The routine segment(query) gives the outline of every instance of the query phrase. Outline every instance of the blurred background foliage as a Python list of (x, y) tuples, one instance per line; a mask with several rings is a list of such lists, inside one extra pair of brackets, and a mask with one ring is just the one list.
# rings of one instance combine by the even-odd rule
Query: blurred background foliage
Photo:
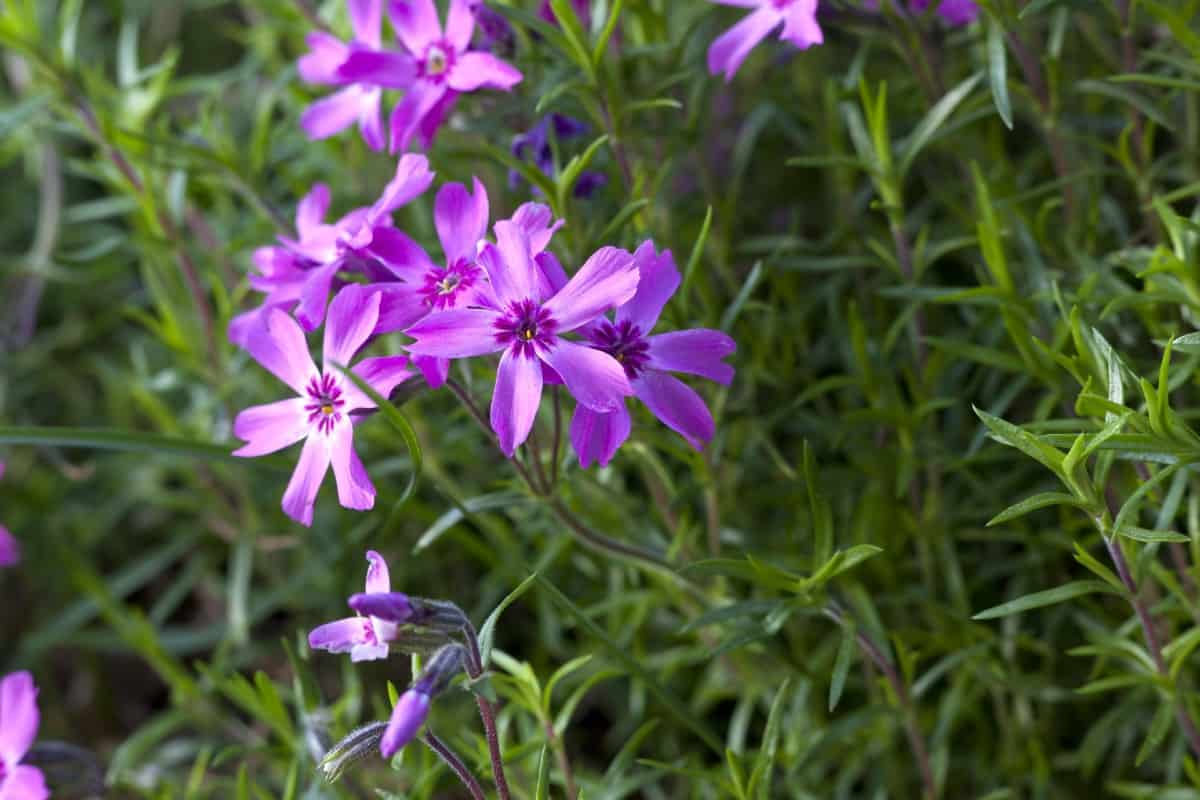
[[(418, 432), (424, 462), (415, 496), (403, 499), (414, 466), (400, 436), (381, 418), (360, 427), (363, 455), (381, 492), (373, 513), (343, 511), (326, 486), (311, 531), (290, 523), (277, 507), (293, 454), (249, 461), (229, 458), (233, 414), (277, 396), (275, 381), (226, 341), (227, 319), (248, 304), (249, 251), (288, 230), (296, 201), (315, 180), (331, 184), (336, 212), (370, 201), (395, 167), (349, 134), (312, 144), (296, 126), (300, 110), (322, 91), (301, 84), (293, 65), (314, 27), (348, 30), (343, 3), (296, 0), (5, 0), (0, 11), (5, 78), (0, 116), (0, 279), (0, 443), (9, 468), (0, 487), (2, 518), (24, 543), (25, 564), (0, 576), (0, 671), (32, 668), (41, 688), (41, 748), (57, 797), (84, 796), (103, 780), (111, 797), (435, 797), (461, 792), (450, 773), (414, 744), (394, 773), (373, 757), (331, 785), (315, 769), (322, 749), (359, 724), (388, 714), (386, 681), (407, 682), (407, 665), (309, 655), (302, 634), (335, 615), (362, 580), (366, 547), (387, 555), (396, 588), (460, 603), (478, 623), (519, 586), (495, 630), (494, 686), (517, 796), (895, 798), (1200, 797), (1200, 776), (1180, 716), (1198, 717), (1200, 439), (1193, 432), (1200, 294), (1196, 201), (1200, 185), (1200, 41), (1193, 0), (984, 0), (980, 23), (949, 30), (934, 17), (822, 0), (826, 45), (801, 53), (774, 42), (759, 48), (729, 86), (703, 70), (704, 49), (740, 13), (697, 0), (596, 0), (589, 26), (539, 23), (533, 2), (491, 3), (516, 29), (505, 51), (526, 75), (514, 92), (465, 96), (429, 156), (441, 180), (483, 179), (498, 218), (530, 196), (507, 183), (509, 141), (552, 110), (588, 121), (588, 138), (555, 144), (559, 166), (587, 150), (609, 183), (587, 200), (529, 169), (568, 224), (555, 243), (570, 268), (600, 244), (669, 246), (687, 277), (665, 321), (723, 328), (739, 341), (733, 387), (702, 387), (718, 419), (718, 437), (702, 455), (642, 414), (632, 440), (606, 470), (563, 462), (559, 498), (595, 531), (666, 554), (669, 571), (581, 547), (547, 501), (530, 493), (449, 393), (409, 385), (393, 396)], [(465, 691), (438, 702), (430, 722), (484, 776), (487, 750)], [(432, 244), (431, 194), (399, 212), (397, 224)], [(457, 376), (485, 399), (489, 377), (476, 365)], [(988, 527), (1003, 509), (1038, 496)]]

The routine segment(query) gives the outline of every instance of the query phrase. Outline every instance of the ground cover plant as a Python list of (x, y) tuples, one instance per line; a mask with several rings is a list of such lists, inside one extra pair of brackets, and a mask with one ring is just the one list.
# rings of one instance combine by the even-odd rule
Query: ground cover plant
[(209, 0), (3, 0), (0, 228), (0, 798), (250, 798), (1200, 798), (1200, 436), (1192, 403), (1200, 397), (1200, 33), (1192, 0)]

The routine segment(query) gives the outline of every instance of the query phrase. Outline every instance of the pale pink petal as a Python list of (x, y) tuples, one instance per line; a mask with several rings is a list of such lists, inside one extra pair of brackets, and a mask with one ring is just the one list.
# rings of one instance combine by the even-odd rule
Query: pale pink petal
[(397, 36), (408, 50), (415, 55), (421, 55), (429, 44), (441, 39), (442, 32), (433, 0), (389, 0), (388, 12)]
[(554, 218), (551, 209), (545, 204), (533, 202), (528, 202), (521, 205), (512, 216), (511, 221), (525, 231), (529, 241), (531, 251), (535, 254), (540, 253), (546, 249), (554, 233), (564, 225), (564, 220)]
[(427, 81), (416, 81), (394, 109), (390, 121), (390, 139), (389, 150), (394, 153), (407, 150), (413, 136), (417, 131), (423, 119), (438, 103), (448, 89), (444, 84), (434, 84)]
[(15, 565), (19, 563), (21, 559), (20, 547), (19, 542), (15, 539), (4, 525), (0, 524), (0, 567), (7, 567)]
[(373, 333), (378, 318), (379, 294), (368, 286), (354, 284), (345, 287), (339, 292), (330, 305), (326, 321), (323, 351), (323, 358), (326, 374), (333, 374), (336, 365), (348, 366), (353, 357)]
[(464, 51), (470, 43), (475, 24), (475, 7), (481, 4), (481, 0), (450, 0), (449, 8), (445, 30), (445, 40), (458, 52)]
[[(322, 182), (314, 184), (310, 191), (301, 200), (298, 205), (295, 220), (297, 232), (301, 240), (310, 237), (322, 222), (330, 204), (330, 191), (328, 185)], [(280, 262), (273, 251), (268, 258), (264, 253), (263, 262), (268, 265), (265, 269), (259, 262), (259, 257), (256, 250), (255, 262), (264, 274), (274, 273)], [(280, 250), (280, 248), (271, 247), (259, 249), (274, 251)], [(281, 253), (287, 255), (286, 250)], [(290, 258), (286, 263), (290, 265)]]
[(378, 88), (372, 88), (367, 91), (361, 106), (358, 122), (360, 131), (364, 141), (371, 150), (378, 152), (383, 150), (386, 142), (381, 109), (382, 90)]
[(387, 643), (382, 642), (373, 644), (360, 644), (351, 649), (351, 661), (356, 663), (358, 662), (383, 659), (387, 657), (389, 648)]
[(330, 463), (330, 450), (325, 436), (320, 433), (308, 437), (302, 450), (299, 460), (283, 496), (282, 508), (289, 517), (307, 526), (312, 524), (314, 503), (322, 481)]
[(537, 298), (540, 302), (544, 302), (563, 288), (568, 283), (568, 277), (560, 262), (554, 254), (548, 251), (537, 253), (535, 260), (538, 267)]
[(391, 591), (390, 574), (386, 561), (382, 555), (373, 550), (368, 550), (365, 555), (369, 565), (366, 576), (365, 585), (365, 592), (369, 594), (374, 593), (386, 593)]
[(560, 339), (552, 347), (540, 348), (537, 354), (560, 375), (568, 390), (578, 402), (600, 413), (612, 412), (623, 406), (623, 398), (633, 393), (629, 380), (622, 365), (608, 354), (596, 349)]
[(455, 309), (428, 315), (405, 332), (417, 340), (406, 349), (414, 355), (429, 355), (447, 358), (462, 358), (483, 355), (501, 350), (503, 345), (497, 341), (497, 331), (495, 325), (501, 315), (496, 311), (488, 309)]
[[(388, 398), (395, 387), (412, 376), (408, 356), (397, 355), (364, 359), (352, 368), (352, 372), (365, 381), (384, 398)], [(343, 383), (347, 411), (376, 408), (376, 404), (348, 380)]]
[(334, 72), (338, 81), (390, 89), (407, 89), (416, 82), (417, 68), (413, 57), (406, 53), (386, 50), (360, 50), (352, 50)]
[(348, 8), (352, 27), (356, 41), (374, 48), (380, 47), (383, 10), (382, 5), (382, 0), (347, 0)]
[(618, 308), (615, 315), (617, 323), (627, 321), (640, 329), (643, 335), (653, 329), (664, 306), (680, 285), (680, 276), (670, 250), (664, 250), (661, 255), (656, 254), (653, 242), (648, 240), (635, 251), (634, 257), (640, 276), (636, 293), (631, 300)]
[(334, 84), (345, 82), (337, 74), (338, 69), (349, 55), (350, 49), (345, 43), (330, 34), (322, 32), (311, 32), (306, 37), (306, 43), (310, 50), (297, 61), (298, 72), (303, 80), (309, 83)]
[(306, 108), (300, 119), (301, 127), (311, 139), (320, 140), (338, 133), (356, 123), (359, 119), (366, 90), (358, 86), (348, 86), (329, 96), (315, 102)]
[(570, 431), (571, 440), (582, 467), (587, 468), (594, 462), (606, 467), (616, 451), (628, 438), (631, 428), (631, 417), (623, 402), (621, 407), (614, 411), (604, 414), (598, 413), (581, 404), (577, 406), (572, 419)]
[(589, 322), (610, 309), (629, 301), (637, 290), (639, 275), (633, 256), (627, 251), (613, 247), (603, 247), (592, 255), (560, 291), (543, 305), (551, 313), (558, 324), (559, 333), (572, 330)]
[(290, 387), (299, 395), (303, 395), (310, 380), (317, 376), (316, 368), (310, 356), (305, 335), (296, 321), (279, 309), (271, 309), (265, 317), (265, 329), (250, 335), (247, 340), (246, 349), (255, 360)]
[(692, 329), (672, 332), (649, 337), (646, 341), (648, 345), (648, 365), (653, 369), (694, 374), (727, 385), (731, 382), (734, 375), (734, 368), (721, 360), (736, 351), (736, 344), (733, 339), (723, 332), (707, 329)]
[(763, 6), (750, 14), (713, 42), (708, 50), (707, 59), (709, 71), (713, 75), (724, 73), (726, 81), (730, 80), (753, 48), (767, 36), (782, 20), (780, 12), (768, 6)]
[(500, 446), (505, 455), (511, 457), (517, 447), (526, 440), (534, 424), (542, 392), (543, 383), (540, 363), (538, 359), (522, 354), (514, 354), (513, 348), (507, 348), (502, 355), (497, 374), (490, 412), (491, 425), (497, 435)]
[(335, 653), (349, 652), (356, 646), (370, 642), (369, 620), (364, 617), (355, 616), (338, 620), (321, 625), (310, 632), (308, 638), (310, 648)]
[(489, 217), (489, 206), (487, 192), (477, 177), (474, 181), (474, 192), (469, 194), (463, 184), (453, 183), (444, 185), (438, 192), (435, 203), (434, 216), (435, 225), (448, 265), (460, 259), (474, 260), (479, 240), (486, 235)]
[(697, 450), (702, 449), (703, 444), (712, 438), (715, 428), (713, 419), (704, 402), (696, 392), (681, 381), (665, 373), (649, 369), (633, 380), (634, 392), (659, 420), (680, 434)]
[(507, 219), (495, 223), (494, 229), (497, 241), (495, 251), (500, 256), (496, 259), (488, 247), (481, 253), (480, 261), (487, 272), (498, 299), (505, 305), (533, 298), (536, 281), (536, 273), (528, 238), (524, 230)]
[(340, 504), (344, 507), (357, 510), (369, 510), (374, 506), (375, 490), (353, 447), (353, 426), (348, 424), (335, 425), (330, 437), (330, 457)]
[(482, 87), (509, 90), (523, 79), (522, 73), (513, 66), (491, 54), (483, 51), (469, 51), (460, 55), (447, 76), (447, 81), (450, 87), (461, 92), (472, 91)]
[(24, 757), (37, 734), (40, 718), (36, 700), (38, 692), (31, 674), (25, 670), (6, 675), (0, 682), (0, 760), (14, 765)]
[(800, 49), (806, 49), (814, 44), (823, 44), (823, 34), (816, 17), (817, 9), (817, 0), (799, 0), (786, 10), (784, 18), (784, 27), (780, 38), (792, 44)]
[(256, 406), (240, 411), (234, 422), (234, 434), (247, 443), (232, 454), (244, 457), (260, 456), (281, 450), (304, 438), (309, 429), (308, 414), (305, 408), (308, 401), (300, 396), (269, 404)]
[(398, 161), (396, 171), (379, 198), (371, 207), (364, 218), (364, 224), (372, 227), (384, 216), (405, 205), (424, 192), (433, 182), (435, 175), (429, 168), (429, 162), (425, 155), (406, 153)]
[(0, 788), (0, 800), (46, 800), (50, 795), (45, 782), (44, 776), (41, 770), (29, 765), (17, 765), (11, 775), (5, 780)]

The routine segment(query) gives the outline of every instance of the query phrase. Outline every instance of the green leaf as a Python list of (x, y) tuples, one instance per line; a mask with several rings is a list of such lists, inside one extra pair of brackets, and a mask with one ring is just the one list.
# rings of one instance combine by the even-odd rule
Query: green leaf
[(900, 156), (898, 173), (901, 178), (907, 173), (916, 158), (962, 101), (968, 96), (982, 78), (982, 73), (976, 73), (946, 93), (925, 115), (910, 134)]
[(478, 635), (481, 658), (485, 669), (489, 661), (493, 644), (495, 627), (503, 611), (524, 594), (537, 578), (537, 573), (533, 573), (525, 579), (505, 597), (499, 603), (487, 618), (479, 630)]
[(1029, 497), (1009, 507), (1002, 511), (987, 522), (988, 527), (1015, 519), (1037, 510), (1056, 505), (1070, 505), (1076, 507), (1086, 507), (1087, 503), (1072, 495), (1058, 492), (1045, 492)]
[(711, 204), (706, 209), (705, 217), (698, 235), (694, 243), (685, 268), (681, 288), (679, 293), (686, 303), (690, 294), (689, 289), (693, 280), (695, 271), (703, 254), (708, 238), (713, 217), (713, 210)]
[(608, 141), (609, 137), (605, 134), (598, 137), (580, 154), (573, 157), (562, 170), (557, 181), (556, 189), (560, 207), (565, 207), (567, 199), (570, 195), (582, 171), (588, 166), (598, 150)]
[(1135, 766), (1139, 766), (1161, 745), (1172, 725), (1174, 713), (1174, 702), (1170, 700), (1162, 700), (1151, 723), (1145, 739), (1135, 758)]
[(596, 84), (596, 69), (591, 55), (586, 46), (587, 36), (570, 0), (550, 0), (551, 8), (557, 20), (567, 47), (566, 53), (585, 73), (591, 83)]
[(1042, 441), (1034, 435), (1002, 419), (973, 406), (975, 413), (984, 423), (996, 439), (1023, 452), (1061, 476), (1064, 454), (1052, 446)]
[(1191, 541), (1189, 537), (1174, 531), (1157, 531), (1139, 527), (1127, 525), (1116, 529), (1116, 533), (1127, 538), (1146, 543), (1170, 542), (1186, 543)]
[(1042, 607), (1059, 603), (1080, 596), (1097, 593), (1118, 594), (1117, 590), (1105, 583), (1093, 579), (1073, 582), (1047, 590), (1036, 592), (988, 609), (973, 616), (972, 620), (985, 620), (1003, 617)]
[(267, 459), (250, 459), (234, 456), (230, 446), (136, 431), (96, 428), (34, 427), (0, 426), (0, 444), (16, 444), (88, 448), (93, 449), (180, 455), (208, 460), (226, 461), (251, 466), (267, 467), (281, 471), (289, 469), (282, 461)]
[(997, 111), (1005, 126), (1011, 130), (1013, 126), (1011, 103), (1008, 92), (1006, 54), (1003, 28), (994, 20), (989, 20), (987, 27), (987, 43), (988, 75), (994, 103)]
[(856, 648), (856, 630), (854, 624), (846, 619), (842, 619), (842, 635), (835, 660), (829, 689), (828, 702), (828, 710), (832, 713), (835, 709), (840, 699)]
[(770, 797), (771, 778), (776, 763), (779, 738), (782, 722), (784, 703), (788, 696), (791, 684), (791, 677), (783, 681), (776, 693), (769, 712), (762, 739), (762, 745), (747, 786), (747, 796), (756, 796), (764, 800)]
[(515, 508), (528, 501), (528, 496), (512, 491), (500, 491), (471, 498), (463, 502), (459, 508), (454, 508), (445, 512), (421, 534), (413, 548), (414, 553), (419, 552), (432, 544), (446, 532), (470, 515), (489, 510)]

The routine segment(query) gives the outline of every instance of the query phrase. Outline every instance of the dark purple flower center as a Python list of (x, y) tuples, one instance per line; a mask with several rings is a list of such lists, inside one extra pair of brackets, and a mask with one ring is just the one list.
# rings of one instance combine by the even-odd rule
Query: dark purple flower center
[(424, 297), (424, 303), (437, 311), (456, 307), (460, 298), (475, 282), (481, 271), (477, 266), (461, 258), (444, 268), (433, 268), (426, 275), (421, 291)]
[(454, 48), (445, 42), (434, 42), (428, 46), (419, 64), (419, 76), (440, 83), (444, 81), (446, 75), (454, 65), (456, 54)]
[(323, 433), (328, 434), (333, 430), (334, 426), (343, 419), (341, 409), (347, 404), (335, 376), (326, 374), (319, 379), (314, 377), (306, 387), (306, 391), (309, 401), (305, 406), (309, 424), (314, 425)]
[(622, 364), (628, 377), (632, 379), (638, 376), (647, 363), (649, 346), (638, 327), (627, 320), (615, 325), (605, 319), (593, 327), (589, 335), (593, 347), (607, 353)]
[(7, 776), (8, 772), (8, 768), (5, 761), (3, 757), (0, 757), (0, 785), (1, 787)]
[(557, 325), (550, 312), (530, 300), (525, 300), (510, 304), (508, 312), (495, 323), (496, 339), (498, 343), (512, 348), (514, 355), (523, 355), (530, 358), (534, 357), (534, 345), (539, 344), (546, 347), (554, 345)]

